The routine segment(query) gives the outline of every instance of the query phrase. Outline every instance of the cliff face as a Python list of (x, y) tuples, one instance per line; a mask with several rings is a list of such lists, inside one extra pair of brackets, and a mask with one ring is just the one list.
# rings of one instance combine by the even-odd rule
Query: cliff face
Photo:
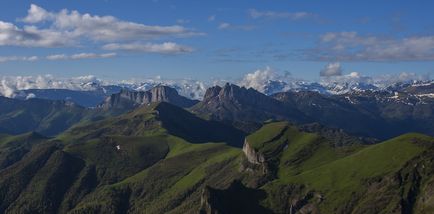
[(250, 88), (249, 89), (228, 83), (222, 87), (218, 86), (209, 88), (206, 92), (203, 100), (192, 108), (192, 111), (204, 115), (210, 116), (211, 119), (221, 121), (231, 121), (232, 125), (246, 132), (251, 132), (259, 128), (258, 125), (265, 121), (270, 119), (287, 120), (299, 122), (307, 121), (307, 119), (301, 112), (275, 99)]
[(121, 92), (112, 95), (106, 98), (106, 100), (99, 106), (105, 109), (110, 109), (114, 108), (123, 109), (128, 109), (136, 107), (134, 106), (144, 105), (157, 102), (167, 102), (184, 108), (192, 106), (199, 101), (189, 99), (178, 94), (178, 93), (175, 89), (165, 86), (157, 86), (148, 91), (137, 91), (121, 90)]
[(266, 158), (260, 151), (258, 151), (251, 146), (247, 140), (248, 139), (245, 139), (243, 147), (243, 152), (245, 156), (247, 161), (242, 162), (241, 166), (240, 171), (253, 172), (257, 177), (255, 182), (253, 182), (255, 187), (265, 183), (274, 177)]
[(243, 151), (247, 159), (250, 163), (259, 165), (265, 163), (265, 158), (262, 154), (258, 152), (253, 148), (251, 147), (247, 141), (246, 139), (243, 146)]

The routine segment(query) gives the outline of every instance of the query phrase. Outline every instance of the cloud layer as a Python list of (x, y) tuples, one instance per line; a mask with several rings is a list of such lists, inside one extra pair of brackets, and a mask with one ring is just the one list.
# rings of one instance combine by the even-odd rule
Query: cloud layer
[(372, 61), (383, 62), (406, 61), (430, 61), (434, 60), (434, 36), (416, 36), (400, 38), (394, 38), (374, 36), (366, 36), (360, 35), (356, 32), (330, 32), (320, 36), (319, 46), (306, 52), (307, 59), (325, 61)]
[(166, 42), (164, 43), (158, 44), (148, 43), (144, 44), (138, 43), (132, 43), (124, 44), (114, 43), (108, 44), (103, 46), (103, 49), (108, 50), (118, 51), (120, 50), (125, 51), (129, 51), (144, 52), (149, 53), (170, 54), (175, 54), (188, 53), (193, 51), (194, 49), (191, 47), (177, 44), (177, 43), (170, 42)]
[(314, 14), (306, 12), (288, 12), (268, 11), (259, 11), (255, 9), (251, 9), (248, 11), (251, 18), (257, 19), (261, 18), (272, 19), (284, 19), (295, 20), (299, 20), (307, 18), (310, 18), (314, 16)]
[[(384, 88), (400, 82), (408, 83), (416, 80), (421, 81), (430, 80), (430, 76), (426, 75), (420, 75), (413, 73), (403, 72), (396, 75), (384, 75), (372, 77), (363, 75), (357, 72), (353, 72), (336, 76), (331, 76), (323, 77), (318, 83), (305, 81), (294, 78), (288, 72), (280, 73), (268, 67), (245, 74), (240, 80), (230, 81), (231, 82), (247, 88), (252, 88), (266, 94), (271, 94), (284, 91), (295, 90), (295, 91), (304, 90), (317, 91), (321, 93), (344, 93), (359, 88), (371, 89)], [(225, 84), (227, 81), (218, 79), (213, 81), (200, 81), (192, 79), (163, 79), (159, 77), (139, 80), (129, 80), (107, 81), (102, 80), (92, 75), (68, 78), (58, 78), (51, 75), (40, 75), (36, 76), (0, 76), (0, 95), (8, 97), (23, 96), (21, 90), (32, 89), (59, 89), (82, 90), (88, 91), (97, 89), (101, 86), (108, 85), (117, 85), (136, 90), (148, 90), (158, 85), (165, 85), (170, 86), (178, 90), (181, 95), (194, 99), (202, 99), (208, 87)]]
[(114, 53), (78, 53), (76, 54), (69, 55), (65, 54), (56, 54), (45, 56), (0, 56), (0, 63), (4, 63), (14, 61), (25, 61), (30, 62), (42, 60), (46, 59), (47, 60), (75, 60), (88, 59), (107, 58), (111, 58), (116, 56), (118, 54)]
[[(157, 25), (147, 25), (139, 23), (124, 21), (112, 16), (99, 16), (86, 13), (83, 14), (77, 11), (64, 9), (58, 12), (50, 12), (32, 3), (26, 17), (19, 20), (25, 25), (21, 27), (17, 25), (9, 22), (0, 21), (0, 46), (41, 47), (47, 48), (56, 47), (79, 47), (91, 42), (113, 49), (114, 45), (120, 50), (140, 51), (158, 53), (181, 53), (192, 52), (192, 48), (169, 42), (158, 44), (147, 43), (143, 45), (138, 44), (148, 40), (175, 38), (203, 35), (204, 34), (184, 27), (180, 25), (161, 26)], [(138, 47), (133, 47), (131, 43), (132, 42)]]
[(75, 77), (71, 78), (56, 78), (51, 75), (39, 75), (37, 76), (5, 76), (0, 79), (0, 94), (7, 97), (13, 97), (17, 96), (20, 92), (20, 90), (35, 89), (59, 89), (82, 90), (92, 90), (94, 84), (88, 84), (91, 83), (103, 84), (103, 81), (99, 80), (99, 79), (92, 75)]

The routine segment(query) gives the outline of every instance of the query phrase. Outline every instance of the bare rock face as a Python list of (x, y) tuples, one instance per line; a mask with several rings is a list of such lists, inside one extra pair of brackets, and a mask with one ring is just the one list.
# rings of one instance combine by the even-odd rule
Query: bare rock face
[(243, 152), (245, 156), (247, 161), (242, 162), (240, 167), (240, 171), (252, 172), (258, 176), (258, 180), (255, 185), (258, 185), (267, 181), (273, 177), (273, 173), (270, 172), (270, 167), (267, 161), (265, 156), (260, 152), (255, 149), (248, 143), (248, 142), (246, 138), (243, 147)]
[(209, 88), (206, 92), (203, 100), (196, 105), (192, 107), (192, 111), (196, 113), (209, 116), (211, 119), (219, 121), (231, 121), (233, 125), (242, 130), (250, 133), (258, 128), (257, 124), (270, 119), (278, 119), (302, 122), (307, 120), (301, 112), (277, 100), (251, 88), (240, 87), (236, 85), (227, 83), (223, 87), (217, 86)]
[(104, 109), (110, 109), (114, 108), (121, 109), (130, 109), (142, 105), (159, 102), (167, 102), (176, 105), (180, 107), (188, 107), (192, 106), (199, 101), (189, 99), (178, 94), (176, 90), (170, 87), (166, 86), (157, 86), (148, 91), (137, 91), (121, 90), (118, 94), (113, 94), (106, 99), (100, 106)]
[(253, 148), (251, 147), (247, 141), (247, 139), (246, 138), (243, 147), (243, 151), (247, 159), (250, 163), (259, 165), (265, 163), (265, 158), (262, 154), (258, 152)]

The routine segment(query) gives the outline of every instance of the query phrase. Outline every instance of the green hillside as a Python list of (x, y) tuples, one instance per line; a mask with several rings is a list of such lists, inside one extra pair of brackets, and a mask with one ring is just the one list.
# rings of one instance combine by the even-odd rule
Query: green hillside
[(0, 135), (0, 212), (13, 213), (197, 213), (201, 211), (205, 213), (410, 213), (429, 213), (433, 211), (434, 171), (434, 138), (419, 134), (408, 134), (373, 145), (362, 144), (359, 138), (346, 136), (344, 143), (336, 141), (342, 133), (307, 132), (287, 122), (269, 122), (243, 140), (243, 133), (224, 124), (211, 122), (200, 118), (178, 107), (162, 103), (142, 107), (119, 116), (95, 121), (81, 122), (55, 138), (47, 138), (35, 133), (14, 136)]
[[(392, 213), (400, 209), (416, 209), (416, 199), (406, 205), (401, 204), (405, 197), (406, 185), (416, 185), (411, 182), (402, 186), (396, 185), (395, 181), (387, 181), (386, 178), (392, 179), (404, 170), (415, 170), (408, 162), (426, 160), (432, 162), (432, 157), (434, 145), (434, 138), (415, 133), (403, 135), (398, 137), (372, 146), (354, 145), (335, 147), (325, 139), (313, 133), (303, 133), (283, 122), (266, 125), (255, 133), (247, 137), (247, 141), (260, 153), (265, 155), (268, 164), (277, 164), (276, 171), (277, 178), (261, 187), (270, 197), (263, 201), (264, 206), (269, 208), (278, 213), (287, 212), (290, 206), (287, 201), (281, 201), (285, 191), (291, 191), (298, 192), (294, 200), (304, 201), (304, 206), (293, 204), (293, 210), (300, 210), (303, 206), (305, 210), (319, 210), (326, 213), (347, 213), (352, 210), (358, 213), (366, 209), (376, 212)], [(375, 182), (383, 182), (391, 189), (383, 190), (371, 190), (368, 186), (376, 186)], [(428, 172), (427, 180), (432, 180), (433, 170)], [(416, 188), (420, 188), (425, 184), (421, 183)], [(394, 200), (388, 197), (395, 196)], [(292, 196), (284, 196), (288, 199)], [(386, 202), (380, 200), (391, 200)], [(307, 208), (310, 203), (311, 208)]]

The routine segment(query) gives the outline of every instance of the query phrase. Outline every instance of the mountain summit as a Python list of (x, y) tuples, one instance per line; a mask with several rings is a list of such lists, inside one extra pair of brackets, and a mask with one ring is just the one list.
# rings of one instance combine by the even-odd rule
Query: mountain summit
[(99, 106), (105, 109), (119, 108), (120, 109), (131, 109), (137, 106), (142, 105), (159, 102), (167, 102), (180, 107), (188, 107), (192, 106), (199, 101), (191, 100), (178, 94), (177, 90), (167, 86), (157, 86), (147, 91), (132, 91), (125, 89), (121, 90), (119, 93), (113, 94), (105, 99), (106, 100)]
[(236, 126), (249, 132), (249, 127), (239, 127), (251, 123), (259, 123), (271, 119), (289, 119), (293, 121), (305, 121), (306, 119), (301, 112), (296, 109), (289, 106), (286, 106), (281, 102), (257, 91), (251, 88), (240, 87), (236, 85), (227, 83), (223, 87), (217, 86), (209, 88), (205, 94), (203, 101), (192, 107), (192, 111), (200, 114), (210, 116), (212, 119), (222, 121), (232, 121)]

